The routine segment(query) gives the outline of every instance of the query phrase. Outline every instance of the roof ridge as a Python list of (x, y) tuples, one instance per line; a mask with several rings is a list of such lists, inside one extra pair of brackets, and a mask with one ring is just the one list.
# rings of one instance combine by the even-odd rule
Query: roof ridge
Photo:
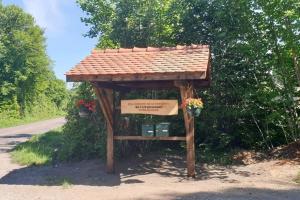
[(110, 48), (104, 49), (94, 49), (92, 50), (92, 54), (97, 53), (119, 53), (138, 52), (151, 52), (168, 51), (181, 50), (196, 49), (200, 49), (209, 48), (209, 45), (196, 44), (193, 44), (189, 45), (177, 45), (174, 47), (153, 47), (149, 46), (145, 48), (136, 47), (130, 48), (118, 48), (114, 49)]

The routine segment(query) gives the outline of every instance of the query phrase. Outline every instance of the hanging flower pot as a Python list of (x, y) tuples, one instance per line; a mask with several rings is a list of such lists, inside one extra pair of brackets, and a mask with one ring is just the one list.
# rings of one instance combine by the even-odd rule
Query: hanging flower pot
[(87, 111), (83, 110), (79, 110), (79, 113), (78, 113), (81, 118), (86, 118), (90, 115)]
[(203, 108), (203, 103), (201, 99), (199, 98), (187, 98), (189, 99), (185, 99), (182, 104), (182, 108), (186, 108), (188, 114), (193, 117), (198, 117), (200, 115)]
[(187, 108), (187, 113), (191, 116), (193, 116), (198, 117), (201, 113), (202, 109), (200, 108)]
[(78, 113), (80, 117), (85, 118), (86, 118), (96, 111), (96, 105), (94, 100), (90, 101), (81, 99), (77, 102), (76, 106), (78, 107), (79, 111), (79, 113)]

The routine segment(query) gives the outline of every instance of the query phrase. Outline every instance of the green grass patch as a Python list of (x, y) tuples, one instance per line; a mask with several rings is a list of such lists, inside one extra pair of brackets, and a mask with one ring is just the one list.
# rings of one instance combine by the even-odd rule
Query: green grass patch
[(7, 118), (3, 117), (2, 119), (0, 116), (0, 128), (5, 128), (10, 127), (27, 124), (30, 123), (40, 121), (49, 119), (53, 119), (59, 117), (65, 116), (65, 112), (61, 112), (54, 115), (46, 115), (48, 114), (42, 115), (38, 115), (30, 116), (22, 118)]
[(34, 136), (29, 140), (16, 146), (12, 152), (11, 153), (11, 154), (13, 161), (22, 165), (38, 165), (47, 164), (58, 161), (58, 152), (63, 145), (64, 141), (62, 131), (61, 129), (57, 129), (48, 132), (44, 134)]
[(63, 187), (63, 189), (67, 189), (71, 187), (73, 184), (73, 182), (71, 178), (67, 177), (46, 177), (46, 180), (49, 185), (59, 185)]
[(197, 162), (202, 163), (212, 164), (223, 165), (229, 165), (233, 164), (232, 156), (235, 154), (237, 150), (227, 150), (221, 149), (223, 150), (217, 150), (213, 148), (203, 145), (201, 146), (199, 146), (199, 147), (196, 151)]
[(300, 184), (300, 171), (294, 180), (296, 183)]
[(202, 151), (198, 151), (196, 152), (197, 156), (197, 162), (202, 163), (212, 164), (223, 165), (229, 165), (233, 164), (232, 157), (232, 152), (212, 152)]
[(73, 184), (72, 185), (72, 180), (68, 178), (65, 178), (61, 179), (61, 180), (59, 184), (64, 188), (62, 189), (67, 189), (71, 187)]

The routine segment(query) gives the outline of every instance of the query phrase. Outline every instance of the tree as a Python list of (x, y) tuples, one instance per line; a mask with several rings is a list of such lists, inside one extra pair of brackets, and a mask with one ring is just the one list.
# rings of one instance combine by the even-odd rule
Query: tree
[(99, 37), (98, 47), (103, 48), (111, 47), (156, 46), (197, 43), (210, 44), (212, 53), (212, 87), (205, 91), (200, 91), (205, 100), (205, 109), (201, 121), (197, 123), (201, 133), (197, 138), (198, 143), (204, 142), (216, 146), (222, 147), (239, 146), (248, 148), (253, 146), (269, 148), (296, 140), (300, 135), (299, 101), (297, 89), (299, 85), (299, 59), (300, 5), (298, 0), (279, 1), (247, 0), (154, 0), (131, 1), (121, 0), (102, 1), (96, 0), (78, 0), (79, 5), (89, 15), (81, 20), (90, 27), (87, 37)]
[[(3, 6), (0, 2), (0, 88), (0, 113), (4, 113), (6, 111), (15, 111), (13, 117), (25, 116), (28, 113), (32, 112), (34, 105), (49, 103), (48, 108), (53, 107), (53, 102), (56, 102), (60, 109), (63, 104), (58, 102), (66, 97), (66, 88), (64, 83), (57, 80), (50, 66), (51, 62), (46, 52), (45, 39), (43, 35), (43, 30), (35, 24), (33, 17), (26, 13), (20, 8), (16, 6)], [(60, 88), (61, 99), (59, 101), (57, 96), (52, 99), (47, 96), (53, 87)], [(46, 108), (42, 106), (40, 109), (46, 112)]]

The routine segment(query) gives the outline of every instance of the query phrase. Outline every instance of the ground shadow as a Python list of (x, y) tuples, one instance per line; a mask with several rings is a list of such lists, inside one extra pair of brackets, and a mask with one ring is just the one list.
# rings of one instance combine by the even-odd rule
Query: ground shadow
[(200, 192), (185, 194), (178, 194), (174, 193), (170, 194), (163, 194), (158, 197), (158, 199), (179, 200), (235, 200), (298, 200), (300, 196), (300, 188), (298, 189), (294, 189), (282, 190), (278, 189), (274, 190), (265, 188), (240, 188), (236, 187), (234, 188), (226, 189), (222, 191), (216, 192)]
[(106, 174), (104, 163), (99, 160), (89, 160), (73, 163), (67, 163), (61, 164), (54, 166), (50, 165), (42, 166), (31, 166), (18, 169), (12, 171), (0, 179), (0, 184), (19, 185), (46, 185), (48, 186), (61, 185), (65, 182), (76, 185), (107, 186), (111, 186), (120, 185), (120, 176), (117, 174)]
[(15, 145), (19, 144), (32, 137), (34, 135), (30, 134), (16, 134), (12, 135), (0, 135), (0, 141), (1, 139), (0, 148), (0, 153), (5, 153), (11, 151), (15, 146)]
[[(0, 179), (0, 184), (21, 185), (60, 185), (67, 181), (75, 185), (106, 186), (116, 186), (122, 184), (131, 184), (145, 182), (136, 177), (140, 175), (153, 174), (157, 174), (164, 177), (176, 177), (179, 181), (183, 181), (187, 179), (186, 174), (186, 167), (185, 154), (179, 155), (173, 152), (161, 155), (152, 153), (145, 156), (141, 155), (117, 161), (116, 164), (115, 174), (110, 174), (106, 173), (105, 161), (97, 160), (89, 160), (73, 163), (69, 163), (59, 164), (55, 166), (48, 165), (46, 166), (31, 166), (18, 169), (12, 171)], [(196, 168), (197, 176), (194, 180), (197, 181), (209, 179), (213, 178), (221, 180), (223, 182), (236, 182), (236, 180), (232, 180), (228, 178), (228, 170), (237, 175), (246, 177), (251, 176), (251, 173), (244, 171), (235, 170), (228, 167), (222, 166), (211, 168), (198, 164)]]
[(5, 135), (1, 136), (0, 134), (0, 138), (30, 138), (34, 135), (32, 134), (17, 134), (13, 135)]

